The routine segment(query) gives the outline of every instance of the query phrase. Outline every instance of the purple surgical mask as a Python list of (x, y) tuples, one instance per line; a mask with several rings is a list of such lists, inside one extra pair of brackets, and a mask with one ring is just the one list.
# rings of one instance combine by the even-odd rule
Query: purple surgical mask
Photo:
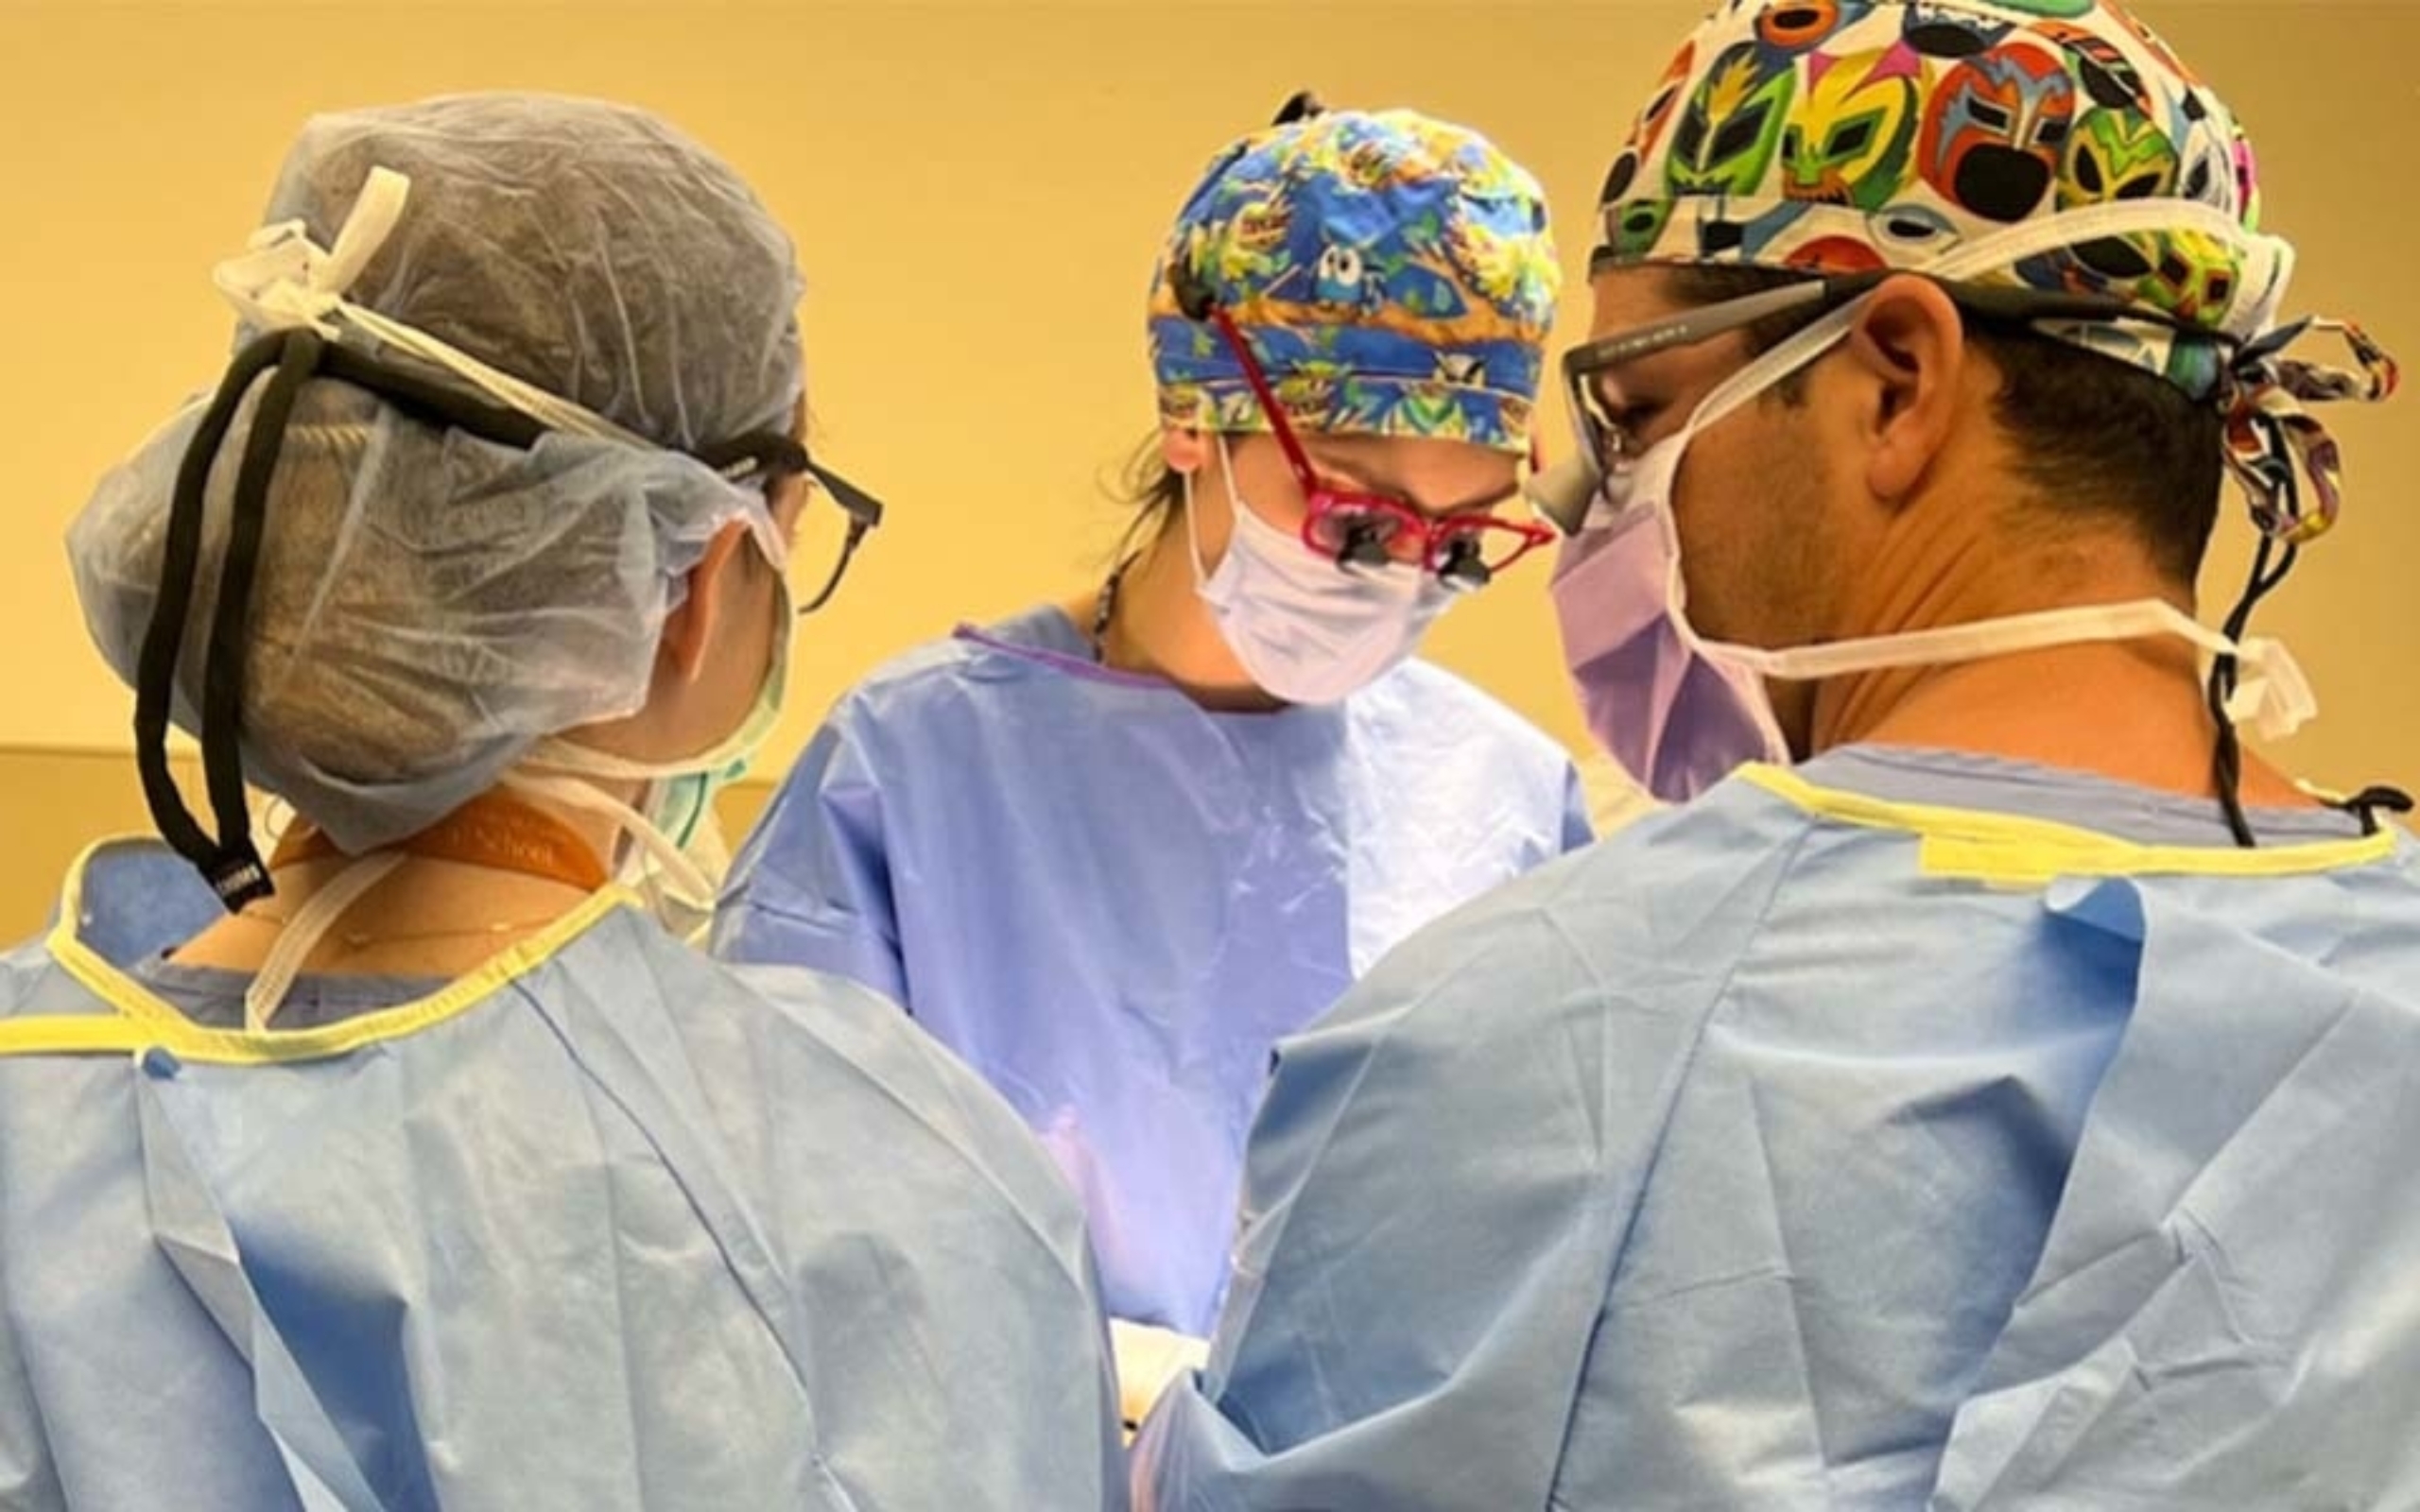
[(1658, 800), (1685, 802), (1746, 763), (1774, 759), (1753, 704), (1725, 670), (1695, 654), (1672, 622), (1667, 602), (1673, 555), (1662, 516), (1654, 509), (1633, 509), (1606, 524), (1585, 529), (1564, 542), (1550, 587), (1570, 675), (1589, 730), (1600, 746)]

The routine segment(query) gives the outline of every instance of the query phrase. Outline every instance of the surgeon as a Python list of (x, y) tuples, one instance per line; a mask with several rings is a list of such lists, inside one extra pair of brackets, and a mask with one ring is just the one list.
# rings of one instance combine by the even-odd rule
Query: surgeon
[(1559, 274), (1540, 192), (1531, 178), (1474, 131), (1403, 111), (1326, 112), (1299, 96), (1275, 126), (1230, 144), (1188, 197), (1153, 269), (1148, 333), (1163, 422), (1132, 545), (1097, 590), (908, 653), (843, 696), (738, 857), (713, 937), (727, 959), (806, 964), (846, 974), (888, 995), (986, 1076), (1038, 1133), (1086, 1206), (1114, 1315), (1189, 1335), (1206, 1332), (1221, 1288), (1241, 1149), (1275, 1039), (1303, 1025), (1411, 929), (1586, 840), (1573, 764), (1549, 739), (1471, 685), (1414, 656), (1428, 627), (1464, 595), (1542, 583), (1550, 534), (1516, 507)]
[[(1686, 43), (1613, 166), (1594, 281), (1594, 336), (1565, 361), (1594, 472), (1541, 500), (1577, 528), (1556, 586), (1575, 673), (1603, 717), (1634, 729), (1642, 783), (1703, 793), (1416, 936), (1324, 1019), (1285, 1043), (1248, 1160), (1235, 1280), (1207, 1366), (1164, 1398), (1138, 1446), (1138, 1501), (1150, 1509), (2378, 1507), (2420, 1503), (2420, 1314), (2409, 1301), (2420, 1234), (2409, 1171), (2420, 1130), (2420, 862), (2391, 791), (2315, 798), (2244, 747), (2310, 713), (2309, 689), (2248, 619), (2300, 553), (2360, 540), (2315, 402), (2386, 395), (2394, 367), (2358, 330), (2281, 318), (2290, 249), (2258, 225), (2254, 161), (2225, 105), (2141, 25), (2106, 3), (1726, 4)], [(2241, 484), (2261, 565), (2221, 631), (2191, 613), (2226, 471)], [(2299, 355), (2325, 336), (2353, 354), (2339, 368)]]
[[(69, 876), (51, 935), (0, 961), (0, 1504), (18, 1512), (241, 1509), (1123, 1506), (1112, 1384), (1080, 1212), (1007, 1106), (869, 992), (827, 975), (727, 969), (683, 947), (613, 878), (636, 848), (677, 867), (674, 830), (770, 724), (794, 619), (785, 567), (820, 593), (829, 564), (786, 562), (802, 510), (876, 508), (800, 444), (803, 383), (792, 246), (730, 166), (656, 118), (617, 105), (489, 94), (314, 118), (288, 155), (261, 233), (216, 272), (241, 318), (232, 368), (104, 479), (69, 535), (78, 591), (98, 648), (132, 685), (146, 788), (167, 842), (101, 845)], [(209, 799), (197, 816), (166, 774), (169, 720), (199, 738)], [(243, 811), (248, 782), (285, 799), (299, 817), (264, 854)]]

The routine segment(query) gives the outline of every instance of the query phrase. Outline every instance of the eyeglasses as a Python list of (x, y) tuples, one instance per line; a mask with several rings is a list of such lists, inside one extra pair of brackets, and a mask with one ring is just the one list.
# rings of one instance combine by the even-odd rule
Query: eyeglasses
[(881, 524), (885, 510), (882, 501), (813, 459), (804, 445), (787, 437), (767, 434), (747, 437), (700, 454), (701, 460), (732, 479), (805, 476), (844, 513), (849, 521), (837, 560), (822, 587), (795, 611), (803, 617), (823, 609), (835, 595), (866, 535)]
[(1305, 497), (1307, 509), (1301, 534), (1305, 546), (1348, 572), (1381, 570), (1396, 562), (1414, 562), (1455, 592), (1474, 592), (1555, 536), (1547, 527), (1473, 511), (1433, 520), (1402, 499), (1334, 487), (1320, 478), (1242, 335), (1223, 310), (1211, 309), (1208, 317), (1236, 356)]
[[(1562, 365), (1584, 454), (1603, 472), (1612, 472), (1645, 450), (1635, 435), (1607, 406), (1597, 380), (1606, 372), (1665, 351), (1696, 344), (1777, 316), (1795, 314), (1816, 318), (1869, 292), (1900, 271), (1888, 269), (1825, 278), (1812, 278), (1685, 311), (1679, 315), (1588, 342), (1564, 353)], [(2008, 285), (1935, 281), (1961, 309), (1988, 323), (2023, 327), (2052, 320), (2151, 325), (2235, 347), (2238, 341), (2207, 326), (2112, 297), (2052, 292)]]

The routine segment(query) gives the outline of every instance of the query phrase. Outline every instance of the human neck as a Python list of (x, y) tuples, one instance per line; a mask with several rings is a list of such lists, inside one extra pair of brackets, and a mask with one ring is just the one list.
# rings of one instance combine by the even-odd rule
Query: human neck
[[(2221, 730), (2210, 712), (2197, 648), (2179, 638), (2155, 638), (2061, 645), (1966, 662), (1840, 676), (1814, 687), (1803, 725), (1812, 750), (1873, 744), (1967, 751), (2088, 773), (2155, 791), (2211, 799), (2219, 795), (2213, 756)], [(1988, 510), (1938, 531), (1920, 519), (1891, 534), (1873, 568), (1851, 592), (1837, 639), (1897, 636), (2054, 610), (2159, 600), (2192, 614), (2192, 595), (2164, 579), (2132, 542), (2093, 532), (2045, 544), (2014, 545)], [(2310, 807), (2316, 801), (2263, 760), (2246, 755), (2239, 794), (2249, 805)]]
[[(1266, 712), (1284, 705), (1256, 685), (1241, 667), (1197, 588), (1184, 522), (1177, 518), (1130, 562), (1115, 580), (1115, 604), (1098, 649), (1106, 665), (1117, 670), (1157, 677), (1170, 682), (1200, 705), (1211, 710)], [(1098, 617), (1100, 596), (1097, 594), (1069, 607), (1068, 613), (1089, 631)]]
[[(540, 932), (591, 896), (589, 890), (566, 880), (502, 868), (406, 852), (387, 876), (349, 907), (315, 946), (302, 969), (313, 974), (446, 977), (464, 975), (510, 946)], [(350, 868), (355, 858), (337, 857), (276, 868), (277, 895), (210, 926), (173, 953), (181, 964), (257, 972), (289, 921), (316, 895)], [(560, 822), (612, 869), (621, 833), (613, 817), (505, 790), (497, 795), (539, 809)], [(593, 783), (626, 805), (640, 797), (639, 784)]]

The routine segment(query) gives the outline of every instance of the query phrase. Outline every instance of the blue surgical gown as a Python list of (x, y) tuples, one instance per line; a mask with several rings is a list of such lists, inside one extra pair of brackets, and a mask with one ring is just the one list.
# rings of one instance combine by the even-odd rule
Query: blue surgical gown
[(156, 845), (104, 847), (79, 871), (52, 936), (0, 958), (0, 1504), (13, 1512), (418, 1512), (422, 1509), (925, 1508), (1123, 1506), (1114, 1394), (1080, 1211), (1009, 1109), (869, 992), (804, 971), (736, 972), (685, 949), (608, 894), (469, 978), (381, 1008), (382, 985), (302, 992), (296, 1029), (245, 1035), (238, 1002), (201, 991), (211, 974), (145, 965), (217, 912), (184, 863)]
[(1322, 1022), (1287, 1041), (1251, 1150), (1235, 1285), (1206, 1368), (1164, 1396), (1137, 1446), (1137, 1505), (1154, 1512), (1297, 1509), (2357, 1508), (2420, 1506), (2420, 861), (2408, 835), (2345, 839), (2353, 821), (2320, 811), (2258, 816), (2268, 849), (2233, 850), (2209, 806), (2033, 767), (1942, 754), (1868, 750), (1833, 754), (1792, 775), (1760, 767), (1423, 932)]
[(1415, 661), (1338, 706), (1256, 713), (1208, 713), (1164, 680), (1103, 671), (1063, 612), (1046, 607), (984, 635), (969, 631), (883, 668), (839, 702), (736, 860), (713, 938), (727, 959), (804, 964), (845, 974), (894, 998), (1002, 1092), (1038, 1133), (1085, 1203), (1114, 1314), (1204, 1334), (1220, 1291), (1243, 1145), (1275, 1040), (1328, 1007), (1378, 956), (1423, 923), (1587, 840), (1584, 806), (1569, 757), (1532, 727), (1453, 675)]

